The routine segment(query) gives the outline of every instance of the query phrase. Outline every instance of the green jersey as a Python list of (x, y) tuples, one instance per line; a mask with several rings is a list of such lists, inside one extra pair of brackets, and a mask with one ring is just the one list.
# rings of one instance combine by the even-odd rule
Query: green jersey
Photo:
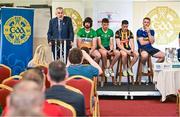
[(87, 32), (85, 29), (86, 28), (82, 28), (77, 32), (77, 36), (80, 37), (78, 38), (82, 40), (82, 44), (81, 47), (86, 47), (91, 48), (92, 46), (93, 39), (97, 37), (96, 31), (91, 28), (90, 31)]
[(96, 34), (97, 32), (97, 38), (98, 36), (101, 40), (101, 44), (105, 47), (109, 47), (110, 45), (110, 38), (114, 36), (114, 34), (112, 30), (110, 29), (108, 29), (105, 33), (102, 28), (98, 28), (100, 29), (97, 29)]

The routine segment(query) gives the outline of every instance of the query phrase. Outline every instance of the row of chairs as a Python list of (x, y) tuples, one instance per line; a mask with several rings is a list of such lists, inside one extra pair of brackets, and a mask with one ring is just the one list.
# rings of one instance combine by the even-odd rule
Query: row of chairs
[[(74, 76), (72, 77), (67, 79), (67, 85), (74, 87), (78, 89), (80, 89), (80, 93), (81, 91), (85, 98), (86, 111), (86, 115), (91, 116), (99, 116), (99, 101), (98, 96), (96, 92), (97, 86), (96, 88), (97, 82), (96, 83), (97, 79), (98, 78), (94, 78), (94, 81), (91, 80), (82, 76)], [(10, 77), (5, 79), (1, 82), (4, 87), (0, 88), (0, 89), (4, 91), (1, 91), (6, 93), (3, 94), (3, 92), (2, 95), (1, 97), (4, 99), (1, 99), (0, 104), (3, 108), (5, 107), (6, 99), (7, 95), (12, 91), (14, 85), (16, 85), (20, 80), (21, 82), (22, 77), (21, 74), (22, 76), (24, 72), (23, 72), (19, 75), (12, 76)], [(50, 84), (46, 77), (46, 88), (49, 88), (50, 86)], [(47, 67), (43, 66), (44, 68), (44, 73), (47, 74)], [(77, 90), (71, 88), (71, 90), (78, 92)], [(94, 102), (92, 102), (92, 97), (94, 98)], [(59, 102), (57, 99), (57, 104), (58, 106)], [(83, 86), (78, 84), (84, 84)], [(91, 104), (95, 103), (94, 104), (94, 105)], [(9, 88), (4, 88), (7, 87)], [(12, 90), (7, 90), (10, 89)], [(72, 114), (74, 115), (73, 112)]]
[[(152, 64), (151, 57), (149, 54), (147, 62), (147, 67), (151, 69), (148, 70), (148, 73), (143, 73), (142, 70), (142, 66), (143, 66), (141, 61), (141, 57), (139, 57), (137, 72), (136, 77), (136, 81), (140, 86), (141, 84), (141, 80), (142, 76), (148, 76), (149, 80), (149, 82), (152, 82), (153, 77), (153, 73)], [(113, 77), (112, 76), (112, 81), (115, 85), (118, 80), (118, 76), (119, 77), (119, 81), (118, 84), (121, 85), (121, 84), (123, 73), (122, 74), (123, 69), (122, 65), (121, 56), (118, 61), (116, 70), (116, 74), (115, 78)], [(105, 70), (103, 66), (102, 65), (103, 71), (103, 73), (101, 81), (101, 87), (103, 87), (105, 81), (106, 83), (107, 81), (107, 79), (104, 74), (104, 70)], [(130, 81), (130, 77), (131, 79), (131, 81), (133, 85), (135, 84), (133, 76), (129, 76), (128, 74), (127, 79), (128, 77), (128, 84)], [(131, 58), (129, 55), (127, 61), (127, 67), (130, 64)], [(111, 63), (112, 57), (113, 56), (109, 56), (107, 57), (110, 63)]]
[[(69, 116), (76, 117), (76, 112), (74, 108), (70, 105), (59, 100), (53, 99), (48, 99), (47, 102), (56, 106), (59, 108), (64, 116)], [(0, 96), (1, 94), (0, 99), (0, 103), (3, 109), (5, 109), (5, 110), (5, 111), (2, 116), (7, 116), (4, 114), (7, 114), (6, 111), (6, 108), (5, 108), (6, 104), (6, 99), (9, 94), (13, 91), (13, 88), (10, 87), (2, 84), (0, 84)], [(75, 89), (72, 90), (76, 91)]]
[(93, 81), (83, 76), (77, 75), (75, 76), (73, 76), (69, 78), (67, 78), (66, 83), (68, 85), (76, 88), (80, 90), (84, 96), (85, 100), (86, 114), (88, 116), (98, 116), (100, 115), (99, 110), (99, 99), (97, 93), (96, 88), (95, 84), (96, 85), (95, 81)]

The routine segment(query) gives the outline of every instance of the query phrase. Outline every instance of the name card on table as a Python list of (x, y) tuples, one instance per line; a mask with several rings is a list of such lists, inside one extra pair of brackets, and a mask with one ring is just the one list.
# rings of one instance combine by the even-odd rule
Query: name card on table
[(175, 69), (180, 68), (180, 63), (154, 63), (154, 71), (168, 70), (170, 70), (173, 69), (171, 70)]

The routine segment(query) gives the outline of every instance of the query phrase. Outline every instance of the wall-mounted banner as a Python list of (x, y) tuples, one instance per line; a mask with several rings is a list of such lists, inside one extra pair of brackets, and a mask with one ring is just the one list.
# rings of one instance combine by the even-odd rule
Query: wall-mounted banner
[(4, 64), (12, 68), (12, 75), (18, 74), (23, 71), (24, 71), (26, 67), (28, 62), (32, 59), (33, 45), (33, 27), (34, 11), (33, 9), (21, 8), (1, 8), (1, 28), (0, 53), (0, 63)]

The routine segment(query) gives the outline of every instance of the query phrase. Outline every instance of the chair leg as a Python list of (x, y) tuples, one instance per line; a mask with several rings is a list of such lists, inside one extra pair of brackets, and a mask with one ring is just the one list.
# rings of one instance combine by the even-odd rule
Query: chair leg
[(120, 65), (119, 78), (119, 85), (121, 85), (122, 75), (123, 75), (122, 72), (122, 61), (120, 61)]
[[(129, 67), (129, 65), (131, 62), (131, 58), (132, 57), (128, 56), (127, 63), (127, 67)], [(133, 86), (134, 84), (134, 77), (132, 76), (129, 76), (128, 79), (129, 79), (129, 77), (131, 78), (131, 82)], [(133, 71), (132, 67), (131, 70), (132, 71)]]
[(134, 85), (134, 77), (132, 75), (131, 78), (132, 85)]
[(136, 79), (136, 83), (139, 83), (138, 79), (140, 71), (139, 66), (140, 68), (140, 62), (141, 64), (140, 58), (139, 58), (137, 70)]
[(139, 67), (138, 74), (138, 81), (139, 85), (141, 85), (141, 81), (142, 73), (142, 64), (141, 62)]
[(103, 87), (104, 85), (105, 79), (105, 75), (104, 74), (105, 68), (102, 60), (101, 59), (102, 63), (102, 70), (103, 72), (101, 76), (100, 86)]
[(150, 68), (150, 72), (149, 70), (148, 72), (149, 83), (151, 83), (153, 82), (153, 72), (152, 65), (151, 56), (148, 56), (148, 62), (147, 60), (148, 68)]
[(116, 77), (115, 75), (116, 82), (118, 77), (119, 71), (119, 69), (120, 65), (119, 67), (120, 61), (120, 57), (117, 64), (116, 73)]
[(103, 74), (101, 77), (100, 86), (103, 87), (104, 86), (105, 78)]
[(180, 110), (180, 99), (179, 90), (177, 94), (176, 97), (177, 95), (176, 102), (176, 111), (178, 114), (179, 116)]

